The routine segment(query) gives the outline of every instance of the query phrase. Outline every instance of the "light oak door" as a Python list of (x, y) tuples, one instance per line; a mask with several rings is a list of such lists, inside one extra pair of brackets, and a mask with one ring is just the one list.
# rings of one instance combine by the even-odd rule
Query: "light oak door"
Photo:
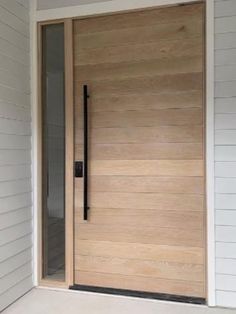
[(75, 284), (205, 298), (205, 215), (204, 104), (204, 4), (167, 7), (142, 11), (74, 20), (74, 59), (75, 81), (75, 140), (75, 160), (83, 160), (83, 85), (87, 84), (90, 97), (88, 101), (88, 124), (89, 132), (88, 143), (88, 202), (90, 207), (87, 222), (83, 218), (83, 178), (75, 178), (75, 265), (74, 276)]

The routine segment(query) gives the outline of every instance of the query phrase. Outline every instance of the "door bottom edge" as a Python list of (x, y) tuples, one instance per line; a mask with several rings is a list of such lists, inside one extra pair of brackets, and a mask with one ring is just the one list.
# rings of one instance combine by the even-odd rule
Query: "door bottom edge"
[(111, 295), (117, 295), (130, 297), (134, 297), (148, 299), (152, 299), (164, 301), (170, 301), (175, 302), (192, 304), (201, 305), (206, 305), (206, 300), (205, 298), (197, 297), (192, 297), (179, 295), (175, 295), (162, 293), (158, 293), (142, 291), (130, 290), (124, 289), (120, 289), (104, 287), (90, 286), (86, 285), (74, 284), (74, 285), (69, 287), (70, 290), (84, 291)]

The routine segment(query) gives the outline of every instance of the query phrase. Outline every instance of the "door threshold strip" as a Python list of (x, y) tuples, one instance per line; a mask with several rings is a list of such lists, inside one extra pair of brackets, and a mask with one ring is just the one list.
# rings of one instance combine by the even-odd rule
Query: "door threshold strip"
[(149, 299), (153, 299), (165, 301), (169, 301), (176, 302), (192, 304), (205, 305), (207, 301), (203, 298), (197, 297), (192, 297), (177, 295), (158, 293), (140, 291), (121, 289), (109, 288), (105, 287), (101, 287), (82, 285), (81, 285), (76, 284), (70, 287), (71, 290), (74, 290), (92, 292), (104, 294), (114, 295), (118, 295), (130, 297), (135, 297)]

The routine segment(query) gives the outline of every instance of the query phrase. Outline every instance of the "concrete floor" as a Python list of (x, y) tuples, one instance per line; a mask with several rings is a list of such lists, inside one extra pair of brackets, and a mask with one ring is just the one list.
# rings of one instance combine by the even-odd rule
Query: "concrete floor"
[(222, 309), (211, 309), (204, 306), (187, 305), (178, 303), (170, 303), (161, 301), (141, 299), (117, 296), (112, 296), (82, 292), (66, 291), (59, 291), (43, 289), (37, 288), (39, 289), (34, 289), (3, 312), (3, 314), (236, 314), (236, 310)]

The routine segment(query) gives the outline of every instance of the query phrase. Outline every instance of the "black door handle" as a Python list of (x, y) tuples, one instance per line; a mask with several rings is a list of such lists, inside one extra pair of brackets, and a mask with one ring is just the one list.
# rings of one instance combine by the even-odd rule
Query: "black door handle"
[(89, 208), (88, 203), (88, 100), (89, 96), (88, 91), (88, 87), (89, 86), (85, 85), (83, 87), (83, 100), (84, 106), (83, 110), (84, 118), (84, 187), (83, 191), (84, 205), (84, 220), (87, 220), (88, 218), (88, 212)]

